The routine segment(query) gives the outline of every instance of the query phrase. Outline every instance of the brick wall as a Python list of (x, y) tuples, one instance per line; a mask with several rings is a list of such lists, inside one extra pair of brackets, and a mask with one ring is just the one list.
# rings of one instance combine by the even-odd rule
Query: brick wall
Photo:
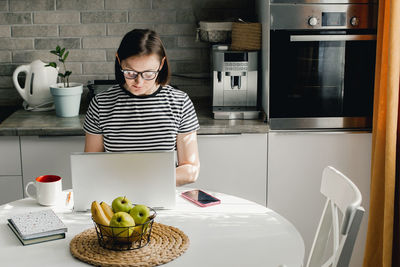
[[(12, 78), (12, 73), (17, 66), (29, 63), (36, 59), (40, 59), (46, 62), (55, 60), (55, 57), (48, 52), (58, 44), (70, 50), (67, 66), (72, 70), (71, 80), (86, 84), (88, 80), (99, 79), (114, 79), (114, 55), (122, 37), (125, 33), (135, 28), (151, 28), (159, 33), (166, 47), (173, 74), (182, 74), (194, 76), (209, 76), (209, 44), (195, 41), (195, 34), (198, 21), (203, 20), (228, 20), (234, 18), (239, 18), (249, 19), (254, 18), (254, 0), (249, 1), (245, 0), (0, 0), (0, 99), (0, 103), (18, 101), (22, 100), (13, 87)], [(173, 77), (171, 83), (193, 96), (207, 96), (211, 94), (210, 79), (190, 79)]]

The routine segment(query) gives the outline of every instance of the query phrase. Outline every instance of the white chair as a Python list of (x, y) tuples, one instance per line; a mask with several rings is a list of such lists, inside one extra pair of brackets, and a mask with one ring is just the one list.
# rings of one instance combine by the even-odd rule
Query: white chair
[(361, 206), (362, 197), (360, 191), (354, 183), (344, 175), (332, 167), (328, 166), (323, 171), (321, 187), (320, 192), (327, 198), (322, 215), (309, 256), (306, 267), (325, 267), (329, 266), (336, 267), (348, 267), (350, 261), (354, 245), (363, 215), (365, 211)]

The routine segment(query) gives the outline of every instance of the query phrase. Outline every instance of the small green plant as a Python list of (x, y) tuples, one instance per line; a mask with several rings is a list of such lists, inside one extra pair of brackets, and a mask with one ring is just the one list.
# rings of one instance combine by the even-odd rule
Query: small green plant
[[(72, 73), (72, 71), (67, 70), (65, 64), (65, 62), (69, 54), (69, 51), (66, 51), (66, 48), (61, 48), (58, 44), (55, 50), (51, 50), (50, 53), (55, 55), (58, 56), (58, 61), (62, 63), (63, 65), (64, 73), (63, 73), (58, 70), (59, 71), (58, 75), (61, 79), (64, 85), (64, 87), (69, 87), (69, 77)], [(50, 62), (50, 63), (46, 65), (46, 67), (51, 66), (49, 67), (53, 67), (57, 69), (57, 63), (53, 62)]]

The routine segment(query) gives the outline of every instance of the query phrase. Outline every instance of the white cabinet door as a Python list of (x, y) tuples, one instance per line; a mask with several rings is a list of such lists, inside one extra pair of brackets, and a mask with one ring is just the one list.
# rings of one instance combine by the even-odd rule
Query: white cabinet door
[(1, 136), (0, 139), (0, 205), (19, 199), (23, 198), (23, 192), (21, 170), (21, 166), (20, 145), (18, 136)]
[(19, 136), (1, 136), (0, 139), (0, 175), (21, 175), (21, 164), (20, 151)]
[(306, 249), (305, 259), (307, 259), (322, 211), (325, 199), (320, 192), (320, 187), (322, 172), (325, 167), (330, 165), (338, 169), (352, 180), (361, 191), (363, 199), (362, 204), (366, 211), (363, 218), (351, 261), (351, 266), (361, 266), (362, 262), (365, 243), (368, 219), (370, 184), (371, 133), (307, 133), (295, 132), (293, 133), (269, 133), (268, 151), (268, 206), (290, 220), (297, 228), (304, 238)]
[(63, 189), (72, 189), (70, 163), (70, 154), (73, 152), (83, 152), (84, 148), (84, 136), (64, 136), (60, 137), (50, 136), (43, 137), (33, 136), (21, 136), (21, 149), (23, 172), (23, 180), (24, 186), (30, 181), (34, 180), (36, 177), (47, 174), (58, 175), (62, 177)]
[(0, 205), (13, 201), (23, 198), (22, 176), (0, 176)]
[(200, 163), (200, 172), (198, 180), (193, 184), (188, 184), (189, 187), (212, 190), (231, 194), (251, 200), (265, 206), (266, 204), (266, 173), (267, 151), (267, 134), (243, 134), (241, 135), (199, 135), (198, 140)]

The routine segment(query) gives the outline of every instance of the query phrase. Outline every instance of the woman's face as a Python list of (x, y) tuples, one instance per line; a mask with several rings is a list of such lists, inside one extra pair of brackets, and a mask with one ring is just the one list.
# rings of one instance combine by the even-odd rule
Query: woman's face
[[(163, 60), (160, 61), (159, 56), (154, 54), (149, 55), (139, 56), (133, 56), (125, 59), (121, 61), (121, 68), (124, 70), (129, 70), (141, 73), (141, 72), (154, 71), (152, 72), (158, 71), (162, 68)], [(133, 79), (128, 79), (125, 75), (125, 89), (126, 89), (135, 95), (149, 95), (156, 91), (158, 86), (155, 82), (158, 74), (151, 80), (144, 80), (141, 74), (137, 75), (137, 77)]]

